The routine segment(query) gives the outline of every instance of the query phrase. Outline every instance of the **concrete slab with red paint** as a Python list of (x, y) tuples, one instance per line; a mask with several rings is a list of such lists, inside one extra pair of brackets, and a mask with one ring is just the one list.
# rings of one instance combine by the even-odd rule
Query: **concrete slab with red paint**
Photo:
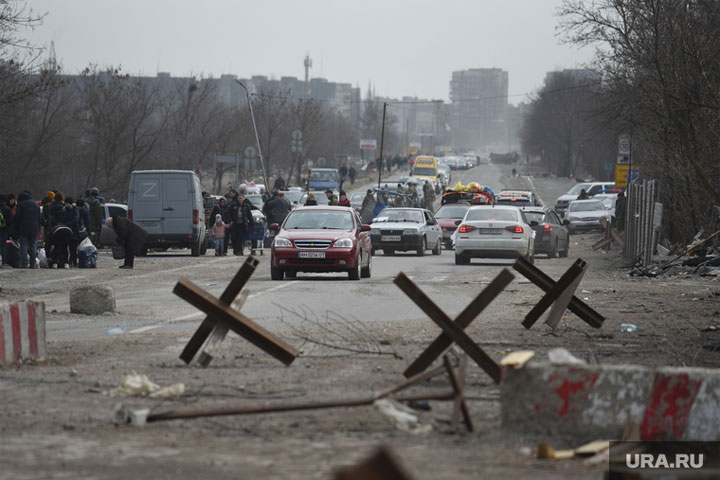
[(45, 307), (43, 302), (23, 301), (21, 302), (0, 302), (0, 365), (8, 365), (22, 359), (29, 359), (44, 358), (46, 354), (45, 325)]
[(630, 365), (560, 365), (541, 362), (529, 362), (523, 369), (504, 368), (501, 386), (501, 413), (503, 427), (513, 431), (579, 440), (606, 439), (620, 439), (628, 414), (633, 421), (639, 424), (642, 436), (647, 440), (717, 440), (720, 436), (720, 369), (688, 368), (652, 368)]

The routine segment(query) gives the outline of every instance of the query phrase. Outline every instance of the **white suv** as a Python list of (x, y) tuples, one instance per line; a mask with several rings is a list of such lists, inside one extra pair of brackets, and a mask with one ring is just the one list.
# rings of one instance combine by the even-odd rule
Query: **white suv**
[(590, 183), (579, 183), (574, 186), (565, 194), (559, 197), (556, 202), (555, 209), (558, 213), (562, 213), (566, 211), (570, 202), (577, 199), (583, 189), (587, 192), (588, 196), (592, 197), (594, 195), (600, 193), (604, 190), (616, 189), (614, 182), (592, 182)]

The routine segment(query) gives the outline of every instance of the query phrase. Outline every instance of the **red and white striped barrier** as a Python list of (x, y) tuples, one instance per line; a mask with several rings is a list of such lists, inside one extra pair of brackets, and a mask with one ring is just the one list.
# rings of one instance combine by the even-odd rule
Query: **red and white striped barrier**
[(0, 302), (0, 364), (9, 365), (21, 359), (42, 358), (46, 357), (45, 316), (45, 306), (43, 302), (24, 301), (20, 302)]
[(513, 430), (550, 436), (555, 435), (583, 440), (602, 438), (620, 438), (628, 418), (637, 423), (643, 440), (673, 440), (704, 441), (717, 440), (720, 429), (720, 369), (663, 367), (655, 368), (632, 365), (559, 365), (540, 362), (530, 362), (521, 369), (504, 368), (501, 388), (501, 414), (504, 427)]

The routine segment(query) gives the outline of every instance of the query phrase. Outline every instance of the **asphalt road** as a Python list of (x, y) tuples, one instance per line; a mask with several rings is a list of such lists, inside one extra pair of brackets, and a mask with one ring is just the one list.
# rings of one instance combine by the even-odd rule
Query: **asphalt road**
[[(45, 301), (49, 316), (47, 327), (49, 341), (104, 336), (109, 329), (125, 326), (125, 335), (137, 335), (146, 332), (191, 333), (203, 315), (171, 292), (178, 279), (184, 276), (218, 297), (243, 261), (244, 257), (214, 257), (211, 253), (201, 258), (193, 258), (183, 252), (159, 254), (137, 259), (135, 269), (129, 272), (117, 269), (118, 261), (113, 261), (108, 252), (102, 252), (97, 270), (0, 271), (0, 282), (14, 274), (16, 283), (7, 287), (36, 293), (32, 298)], [(455, 265), (453, 252), (444, 250), (440, 256), (428, 255), (419, 258), (413, 253), (400, 253), (389, 258), (380, 254), (373, 257), (372, 278), (350, 282), (345, 274), (300, 274), (293, 280), (271, 281), (269, 271), (269, 250), (265, 250), (258, 268), (247, 286), (249, 297), (243, 309), (244, 313), (268, 328), (275, 328), (279, 322), (299, 321), (298, 313), (322, 315), (329, 311), (343, 318), (361, 322), (365, 319), (386, 318), (390, 321), (420, 318), (424, 316), (391, 281), (400, 272), (404, 272), (424, 289), (443, 308), (451, 312), (459, 312), (478, 291), (474, 288), (462, 288), (463, 283), (482, 284), (489, 282), (509, 261), (495, 261), (481, 264), (477, 259), (468, 267)], [(69, 314), (69, 291), (72, 286), (95, 282), (113, 287), (117, 303), (117, 314), (89, 318)], [(470, 170), (454, 172), (453, 184), (459, 180), (464, 184), (474, 181), (496, 189), (526, 185), (527, 179), (513, 178), (503, 173), (503, 166), (481, 165)]]

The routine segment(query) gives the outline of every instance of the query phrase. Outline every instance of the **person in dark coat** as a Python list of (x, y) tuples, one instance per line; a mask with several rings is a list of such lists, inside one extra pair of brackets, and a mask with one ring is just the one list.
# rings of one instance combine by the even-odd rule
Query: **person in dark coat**
[(273, 191), (273, 199), (263, 204), (263, 212), (266, 217), (268, 226), (269, 225), (274, 223), (281, 224), (290, 212), (292, 207), (289, 201), (285, 198), (283, 193), (276, 190), (277, 191)]
[(77, 208), (79, 216), (79, 240), (81, 241), (89, 235), (91, 230), (90, 225), (90, 216), (88, 206), (83, 198), (79, 198), (76, 203)]
[(237, 191), (231, 189), (230, 194), (230, 199), (227, 210), (230, 221), (230, 228), (226, 229), (225, 245), (224, 247), (227, 252), (229, 248), (230, 243), (232, 243), (234, 255), (239, 255), (242, 250), (242, 246), (240, 243), (240, 236), (241, 200)]
[(114, 215), (106, 221), (106, 225), (114, 230), (117, 236), (116, 242), (125, 247), (125, 257), (124, 264), (118, 268), (125, 269), (132, 269), (134, 265), (134, 256), (141, 251), (149, 237), (146, 231), (142, 228), (126, 218)]
[(373, 190), (369, 189), (367, 192), (362, 204), (360, 211), (360, 215), (363, 222), (363, 224), (370, 224), (374, 216), (374, 212), (376, 207), (376, 201), (373, 195)]
[(308, 193), (304, 206), (317, 206), (318, 204), (316, 199), (313, 193)]
[(73, 241), (73, 232), (71, 228), (63, 224), (54, 224), (54, 219), (51, 217), (51, 224), (45, 228), (49, 229), (48, 241), (49, 251), (51, 251), (51, 257), (48, 258), (48, 267), (52, 269), (55, 265), (58, 269), (63, 268), (69, 268), (68, 258), (69, 254), (68, 250)]
[(12, 220), (12, 215), (10, 207), (7, 204), (5, 195), (0, 195), (0, 257), (2, 261), (2, 268), (10, 268), (8, 260), (7, 241), (10, 235)]
[(65, 200), (64, 209), (62, 217), (62, 225), (69, 227), (72, 231), (72, 236), (68, 244), (69, 256), (69, 265), (77, 268), (77, 248), (79, 240), (80, 230), (80, 215), (78, 209), (73, 204), (73, 199), (68, 196)]
[(625, 226), (627, 202), (624, 194), (621, 190), (618, 194), (615, 207), (615, 217), (616, 227), (618, 231), (624, 231)]
[(29, 191), (24, 191), (18, 197), (18, 203), (16, 213), (13, 218), (13, 222), (16, 234), (20, 244), (20, 268), (35, 268), (37, 255), (36, 248), (37, 237), (40, 230), (41, 214), (39, 205), (33, 200)]
[(236, 220), (234, 220), (232, 228), (234, 229), (232, 238), (233, 244), (233, 254), (240, 256), (244, 254), (244, 244), (251, 227), (255, 224), (252, 215), (252, 202), (243, 195), (237, 195), (237, 204), (238, 204)]

